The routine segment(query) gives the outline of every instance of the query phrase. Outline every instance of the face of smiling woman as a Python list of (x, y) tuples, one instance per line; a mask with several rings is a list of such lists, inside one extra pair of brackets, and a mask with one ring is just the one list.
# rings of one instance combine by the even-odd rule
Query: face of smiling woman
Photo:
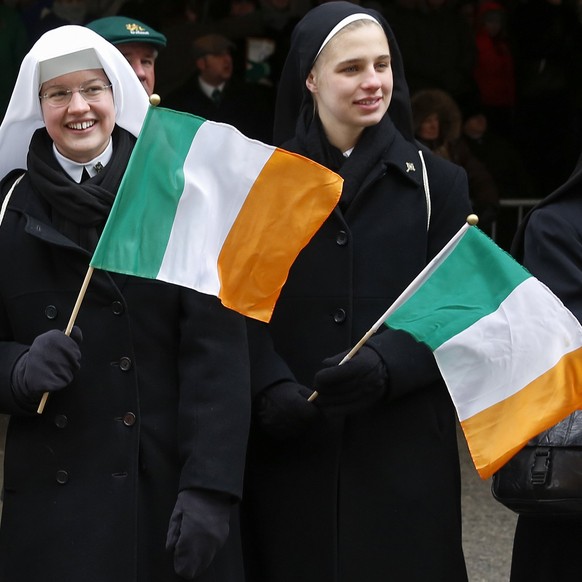
[(344, 151), (354, 146), (364, 128), (378, 123), (386, 112), (392, 96), (393, 80), (388, 42), (383, 29), (375, 23), (364, 21), (355, 26), (350, 25), (331, 40), (318, 57), (307, 79), (306, 84), (315, 101), (318, 113), (330, 143)]
[(100, 94), (98, 99), (94, 101), (88, 101), (78, 92), (79, 86), (86, 86), (90, 82), (95, 81), (99, 84), (110, 85), (109, 80), (102, 69), (91, 69), (66, 74), (49, 80), (42, 84), (40, 95), (43, 95), (52, 88), (57, 87), (74, 91), (68, 104), (60, 107), (55, 107), (49, 103), (47, 99), (41, 99), (41, 107), (46, 128), (58, 151), (64, 156), (74, 161), (82, 163), (90, 161), (104, 151), (108, 144), (115, 124), (115, 111), (112, 90), (108, 89)]

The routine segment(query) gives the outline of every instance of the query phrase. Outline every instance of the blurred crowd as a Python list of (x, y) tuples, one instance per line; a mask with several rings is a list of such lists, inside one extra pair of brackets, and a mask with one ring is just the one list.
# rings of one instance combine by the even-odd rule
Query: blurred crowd
[[(412, 100), (416, 137), (427, 147), (467, 169), (473, 203), (487, 232), (499, 218), (500, 199), (540, 199), (564, 182), (574, 168), (582, 142), (582, 0), (361, 0), (360, 4), (383, 12), (393, 29), (401, 49)], [(165, 37), (155, 55), (155, 92), (161, 95), (163, 105), (233, 124), (248, 136), (271, 142), (275, 95), (293, 27), (308, 10), (324, 0), (169, 0), (165, 2), (127, 0), (3, 0), (0, 6), (0, 56), (4, 73), (0, 78), (0, 119), (5, 111), (23, 55), (46, 30), (65, 24), (89, 24), (104, 17), (121, 16), (140, 22)], [(224, 89), (211, 106), (195, 96), (197, 80), (207, 75)], [(201, 58), (208, 54), (225, 57), (210, 70), (201, 71)], [(509, 245), (512, 233), (500, 234), (502, 247)]]

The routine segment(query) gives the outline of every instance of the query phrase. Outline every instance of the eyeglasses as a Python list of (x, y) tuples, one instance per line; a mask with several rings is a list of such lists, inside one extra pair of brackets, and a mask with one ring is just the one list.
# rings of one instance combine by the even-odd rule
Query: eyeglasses
[(59, 86), (50, 87), (45, 93), (40, 95), (40, 99), (45, 100), (51, 107), (62, 107), (68, 105), (72, 98), (73, 93), (77, 92), (88, 102), (94, 102), (99, 100), (106, 91), (112, 87), (113, 84), (105, 85), (99, 80), (94, 80), (82, 85), (76, 90), (71, 89)]

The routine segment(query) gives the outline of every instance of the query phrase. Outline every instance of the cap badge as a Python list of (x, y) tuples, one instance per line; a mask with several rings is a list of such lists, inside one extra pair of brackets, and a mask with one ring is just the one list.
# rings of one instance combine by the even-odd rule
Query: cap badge
[(125, 27), (128, 31), (129, 32), (134, 34), (137, 33), (147, 33), (147, 30), (141, 26), (135, 23), (129, 23), (125, 25)]

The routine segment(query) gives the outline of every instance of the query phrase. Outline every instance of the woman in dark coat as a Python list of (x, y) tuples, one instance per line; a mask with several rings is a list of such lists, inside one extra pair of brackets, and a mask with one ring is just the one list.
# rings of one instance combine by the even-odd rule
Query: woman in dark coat
[[(582, 323), (582, 157), (574, 171), (566, 182), (532, 209), (524, 219), (515, 236), (511, 250), (513, 255), (535, 276), (547, 285)], [(551, 518), (540, 518), (520, 516), (517, 523), (514, 541), (510, 582), (568, 582), (580, 579), (579, 553), (582, 542), (582, 521), (581, 517)]]
[[(228, 534), (230, 513), (241, 494), (249, 404), (248, 348), (243, 317), (222, 307), (216, 298), (160, 282), (95, 271), (70, 337), (64, 333), (96, 243), (110, 209), (148, 105), (146, 93), (122, 55), (97, 34), (83, 27), (69, 26), (46, 33), (25, 58), (0, 134), (0, 168), (2, 175), (12, 168), (0, 186), (3, 201), (0, 228), (0, 412), (11, 415), (6, 441), (3, 510), (0, 532), (0, 580), (6, 582), (56, 581), (71, 582), (165, 582), (189, 579), (234, 582), (243, 576), (237, 569), (235, 535), (212, 561)], [(43, 414), (36, 414), (40, 398), (50, 392)], [(81, 182), (85, 169), (91, 177)]]
[[(386, 22), (377, 12), (346, 2), (328, 2), (310, 11), (296, 27), (279, 89), (275, 141), (338, 172), (345, 178), (341, 202), (294, 263), (269, 326), (249, 325), (254, 416), (248, 453), (243, 510), (243, 541), (248, 581), (257, 582), (306, 582), (465, 581), (466, 573), (461, 544), (460, 483), (454, 409), (431, 352), (404, 333), (386, 329), (375, 335), (350, 361), (337, 367), (342, 355), (353, 346), (461, 226), (470, 210), (466, 175), (463, 169), (420, 149), (413, 137), (408, 93), (398, 46)], [(307, 400), (315, 387), (319, 395), (311, 403)]]

